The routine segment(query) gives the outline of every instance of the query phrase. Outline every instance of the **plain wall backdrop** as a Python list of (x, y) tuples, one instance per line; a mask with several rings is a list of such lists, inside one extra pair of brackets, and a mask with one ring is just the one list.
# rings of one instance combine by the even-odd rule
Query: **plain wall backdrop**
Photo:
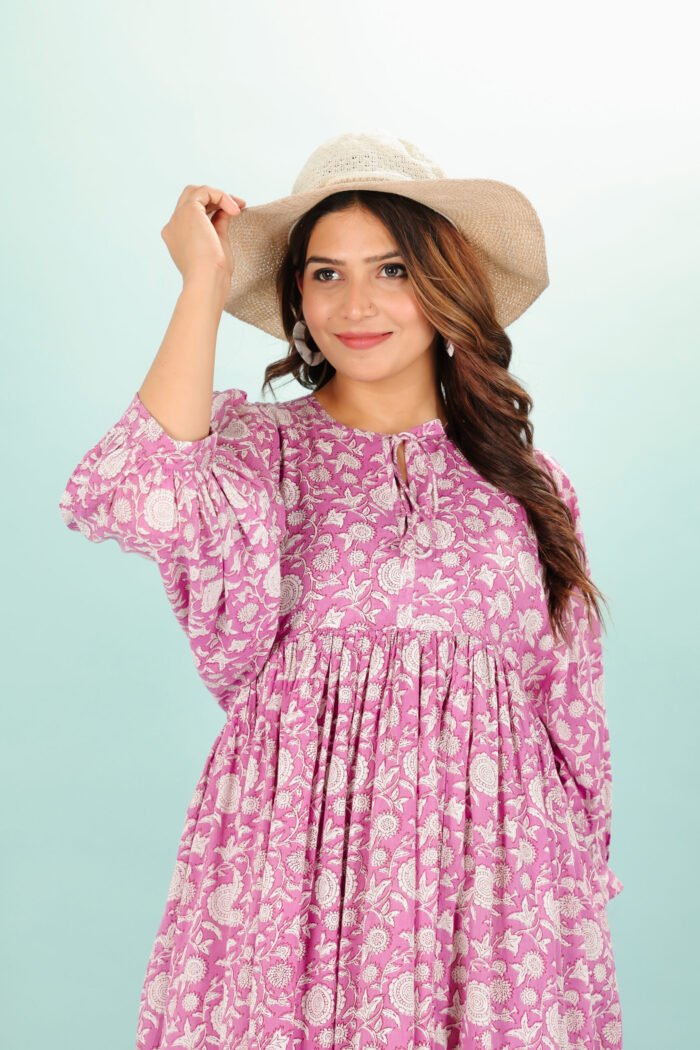
[[(154, 564), (66, 530), (57, 503), (73, 466), (119, 417), (140, 385), (160, 344), (182, 283), (159, 234), (186, 183), (211, 183), (257, 204), (287, 195), (307, 155), (325, 139), (348, 130), (386, 130), (417, 143), (453, 177), (493, 178), (515, 185), (531, 199), (545, 227), (551, 286), (508, 331), (515, 347), (511, 368), (534, 398), (535, 443), (558, 458), (577, 487), (594, 579), (610, 602), (604, 653), (614, 781), (611, 865), (626, 887), (609, 906), (627, 1050), (663, 1050), (689, 1045), (697, 1035), (697, 692), (692, 643), (697, 635), (698, 437), (695, 397), (697, 376), (698, 86), (688, 4), (590, 3), (577, 9), (563, 3), (299, 3), (65, 2), (6, 6), (2, 47), (4, 146), (2, 208), (3, 456), (2, 913), (2, 1044), (20, 1050), (122, 1050), (133, 1045), (139, 994), (191, 793), (224, 717), (195, 672), (185, 636), (171, 614)], [(260, 401), (264, 366), (284, 353), (286, 345), (224, 313), (219, 332), (215, 387), (240, 387)], [(279, 401), (305, 393), (294, 381), (276, 387)]]

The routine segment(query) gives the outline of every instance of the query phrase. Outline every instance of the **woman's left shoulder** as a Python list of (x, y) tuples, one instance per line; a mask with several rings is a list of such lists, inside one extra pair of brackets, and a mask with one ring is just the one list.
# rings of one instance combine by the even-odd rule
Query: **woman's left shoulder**
[(576, 491), (569, 472), (564, 468), (559, 459), (554, 456), (550, 452), (538, 447), (533, 447), (533, 455), (538, 466), (547, 471), (553, 479), (560, 497), (570, 503), (577, 500)]

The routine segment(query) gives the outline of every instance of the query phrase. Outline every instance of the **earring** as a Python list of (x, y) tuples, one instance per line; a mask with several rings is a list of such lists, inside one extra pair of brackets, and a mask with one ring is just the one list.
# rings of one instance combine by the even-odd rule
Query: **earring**
[(298, 320), (295, 324), (293, 330), (293, 337), (296, 348), (301, 357), (307, 364), (311, 366), (319, 364), (324, 360), (324, 355), (319, 351), (312, 351), (305, 342), (305, 338), (307, 330), (305, 324), (302, 320)]
[(455, 349), (454, 344), (448, 340), (445, 348), (448, 356), (453, 357)]

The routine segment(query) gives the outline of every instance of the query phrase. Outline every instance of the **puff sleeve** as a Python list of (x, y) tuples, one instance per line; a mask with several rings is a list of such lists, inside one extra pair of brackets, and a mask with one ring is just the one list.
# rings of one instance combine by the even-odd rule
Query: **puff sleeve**
[[(605, 702), (602, 646), (600, 621), (592, 614), (590, 624), (581, 592), (577, 588), (569, 602), (565, 622), (568, 640), (555, 641), (550, 633), (545, 636), (550, 647), (541, 668), (537, 692), (540, 716), (551, 742), (560, 779), (572, 805), (572, 820), (580, 840), (585, 844), (605, 900), (611, 899), (623, 889), (624, 885), (609, 865), (612, 817), (612, 772), (610, 742)], [(586, 548), (577, 493), (569, 477), (555, 458), (538, 449), (535, 456), (553, 477), (559, 494), (571, 511), (577, 535), (584, 545), (586, 570), (590, 576), (590, 565)]]
[(277, 632), (280, 598), (280, 547), (285, 525), (284, 505), (280, 493), (280, 434), (268, 405), (248, 403), (245, 391), (231, 389), (213, 393), (210, 434), (192, 442), (172, 439), (135, 394), (119, 421), (82, 457), (70, 476), (58, 505), (65, 525), (95, 543), (114, 538), (123, 551), (136, 553), (156, 563), (175, 616), (188, 637), (198, 675), (226, 711), (233, 690), (261, 671)]

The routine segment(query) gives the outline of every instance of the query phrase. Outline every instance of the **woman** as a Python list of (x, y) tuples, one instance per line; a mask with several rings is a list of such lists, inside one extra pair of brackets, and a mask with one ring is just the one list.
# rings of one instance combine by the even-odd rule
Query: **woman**
[[(383, 135), (350, 134), (331, 139), (310, 156), (288, 197), (256, 209), (212, 186), (187, 186), (162, 234), (184, 281), (172, 320), (148, 376), (120, 419), (75, 467), (60, 503), (65, 523), (98, 543), (108, 538), (155, 561), (203, 680), (226, 713), (188, 810), (165, 910), (147, 968), (138, 1021), (139, 1049), (303, 1047), (620, 1047), (622, 1020), (605, 905), (624, 886), (610, 868), (611, 764), (602, 682), (600, 593), (591, 581), (575, 488), (558, 461), (532, 444), (531, 398), (508, 370), (512, 345), (504, 330), (548, 285), (542, 228), (531, 204), (514, 188), (489, 180), (451, 180), (413, 144)], [(249, 402), (243, 390), (212, 391), (216, 333), (223, 309), (287, 341), (288, 355), (266, 369), (265, 383), (289, 373), (311, 393), (283, 403)]]

